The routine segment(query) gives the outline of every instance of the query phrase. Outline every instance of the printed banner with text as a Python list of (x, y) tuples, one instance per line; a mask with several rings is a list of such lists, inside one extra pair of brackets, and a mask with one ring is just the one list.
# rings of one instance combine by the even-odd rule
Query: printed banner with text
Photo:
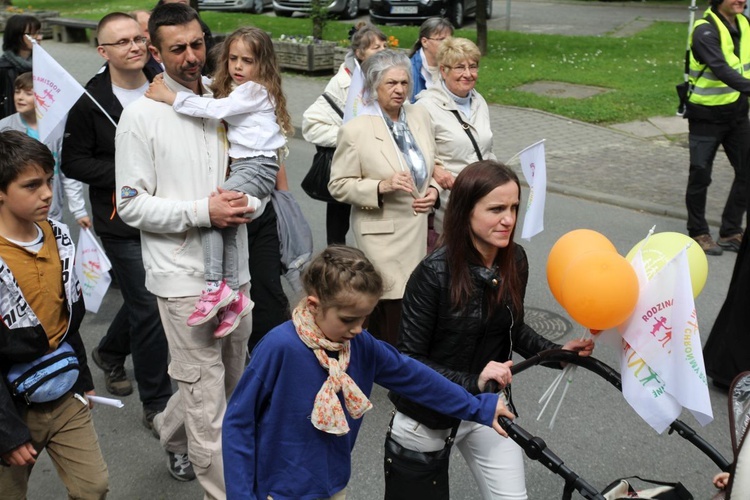
[(45, 142), (49, 135), (65, 120), (68, 113), (84, 92), (84, 88), (36, 42), (33, 42), (33, 61), (32, 65), (33, 81), (33, 89), (35, 96), (39, 136), (40, 142)]
[[(686, 251), (682, 251), (647, 282), (640, 251), (632, 261), (641, 285), (638, 303), (633, 314), (622, 328), (623, 343), (622, 362), (623, 393), (630, 404), (657, 432), (662, 432), (675, 417), (676, 405), (688, 409), (702, 426), (713, 420), (694, 301), (693, 297)], [(652, 415), (651, 419), (646, 418), (645, 414)]]

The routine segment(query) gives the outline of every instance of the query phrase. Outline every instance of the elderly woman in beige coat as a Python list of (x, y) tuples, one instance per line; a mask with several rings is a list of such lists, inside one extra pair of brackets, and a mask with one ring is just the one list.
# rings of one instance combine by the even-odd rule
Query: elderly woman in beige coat
[(437, 159), (443, 164), (435, 169), (434, 178), (445, 191), (442, 192), (440, 206), (435, 213), (435, 231), (442, 234), (443, 215), (448, 202), (453, 180), (466, 166), (480, 160), (497, 160), (492, 150), (493, 140), (488, 106), (484, 98), (475, 90), (478, 74), (480, 58), (480, 51), (472, 41), (464, 38), (449, 38), (442, 43), (437, 53), (437, 61), (440, 74), (440, 83), (419, 93), (416, 104), (427, 109), (430, 115), (437, 151)]
[(389, 288), (369, 318), (368, 331), (392, 344), (396, 343), (401, 311), (401, 302), (407, 279), (427, 252), (427, 216), (438, 200), (440, 188), (432, 179), (435, 162), (435, 147), (429, 115), (425, 109), (408, 103), (411, 85), (410, 60), (403, 54), (389, 49), (370, 56), (362, 65), (365, 81), (366, 101), (372, 101), (377, 114), (357, 116), (342, 126), (339, 132), (337, 149), (333, 158), (329, 190), (335, 199), (352, 205), (351, 225), (357, 247), (361, 249), (384, 276)]

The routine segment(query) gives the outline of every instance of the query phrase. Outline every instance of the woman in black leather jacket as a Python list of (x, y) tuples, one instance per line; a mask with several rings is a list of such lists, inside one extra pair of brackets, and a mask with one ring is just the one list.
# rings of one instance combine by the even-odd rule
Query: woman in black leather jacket
[[(512, 170), (499, 162), (488, 160), (467, 166), (456, 179), (445, 217), (443, 246), (424, 259), (412, 274), (406, 287), (398, 347), (400, 351), (423, 362), (473, 394), (502, 391), (510, 404), (511, 360), (513, 350), (526, 358), (542, 350), (561, 347), (545, 339), (524, 323), (523, 302), (528, 279), (528, 261), (523, 248), (513, 242), (520, 192), (519, 179)], [(459, 425), (455, 441), (473, 474), (484, 499), (526, 499), (522, 450), (514, 441), (486, 432), (471, 422), (460, 422), (427, 409), (395, 393), (389, 393), (397, 409), (393, 423), (392, 436), (402, 447), (423, 452), (442, 450), (451, 427)], [(572, 340), (562, 347), (588, 356), (593, 350), (593, 341)]]

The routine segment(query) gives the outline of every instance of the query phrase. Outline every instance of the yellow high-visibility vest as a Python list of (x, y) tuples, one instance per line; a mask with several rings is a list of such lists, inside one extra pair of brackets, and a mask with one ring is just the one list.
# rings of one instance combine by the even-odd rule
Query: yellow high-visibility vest
[[(719, 106), (733, 103), (740, 98), (741, 93), (730, 87), (716, 77), (708, 66), (697, 61), (691, 49), (690, 55), (689, 80), (692, 91), (689, 96), (689, 102), (706, 106)], [(744, 15), (737, 15), (736, 18), (740, 36), (739, 58), (734, 52), (734, 45), (731, 34), (720, 18), (709, 8), (704, 14), (704, 18), (696, 21), (690, 41), (692, 47), (692, 37), (698, 27), (709, 22), (708, 18), (712, 19), (712, 24), (716, 27), (720, 36), (721, 49), (727, 64), (741, 75), (747, 74), (750, 70), (750, 24)]]

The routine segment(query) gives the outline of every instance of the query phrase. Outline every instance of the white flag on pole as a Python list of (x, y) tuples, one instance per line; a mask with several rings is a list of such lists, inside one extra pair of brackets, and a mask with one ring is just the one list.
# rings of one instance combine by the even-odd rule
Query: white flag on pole
[[(713, 420), (695, 308), (686, 251), (682, 251), (646, 283), (641, 254), (637, 253), (633, 261), (641, 286), (638, 302), (633, 314), (623, 326), (622, 337), (660, 382), (660, 386), (653, 389), (652, 394), (654, 401), (666, 394), (677, 404), (689, 410), (702, 426)], [(647, 410), (634, 407), (640, 415)], [(662, 432), (652, 422), (647, 420), (657, 431)], [(625, 395), (625, 385), (623, 376), (623, 392)]]
[(346, 123), (353, 118), (360, 115), (369, 115), (380, 116), (380, 112), (374, 100), (369, 103), (365, 103), (369, 96), (364, 86), (364, 75), (358, 62), (354, 62), (356, 66), (352, 75), (351, 83), (348, 92), (343, 119), (343, 123)]
[(669, 394), (665, 390), (665, 383), (632, 348), (626, 341), (622, 339), (621, 368), (622, 393), (626, 400), (639, 416), (660, 434), (666, 430), (673, 421), (678, 418), (682, 410), (682, 406)]
[(45, 142), (47, 138), (65, 119), (69, 111), (84, 92), (84, 88), (36, 42), (33, 42), (33, 61), (32, 65), (33, 81), (33, 90), (35, 95), (39, 134), (39, 142)]
[(544, 139), (524, 149), (518, 154), (525, 179), (530, 189), (523, 225), (521, 238), (528, 240), (544, 230), (544, 215), (546, 196), (546, 165)]
[(75, 260), (75, 268), (82, 290), (86, 310), (96, 314), (112, 280), (109, 274), (111, 264), (104, 251), (89, 229), (83, 228), (80, 231)]

